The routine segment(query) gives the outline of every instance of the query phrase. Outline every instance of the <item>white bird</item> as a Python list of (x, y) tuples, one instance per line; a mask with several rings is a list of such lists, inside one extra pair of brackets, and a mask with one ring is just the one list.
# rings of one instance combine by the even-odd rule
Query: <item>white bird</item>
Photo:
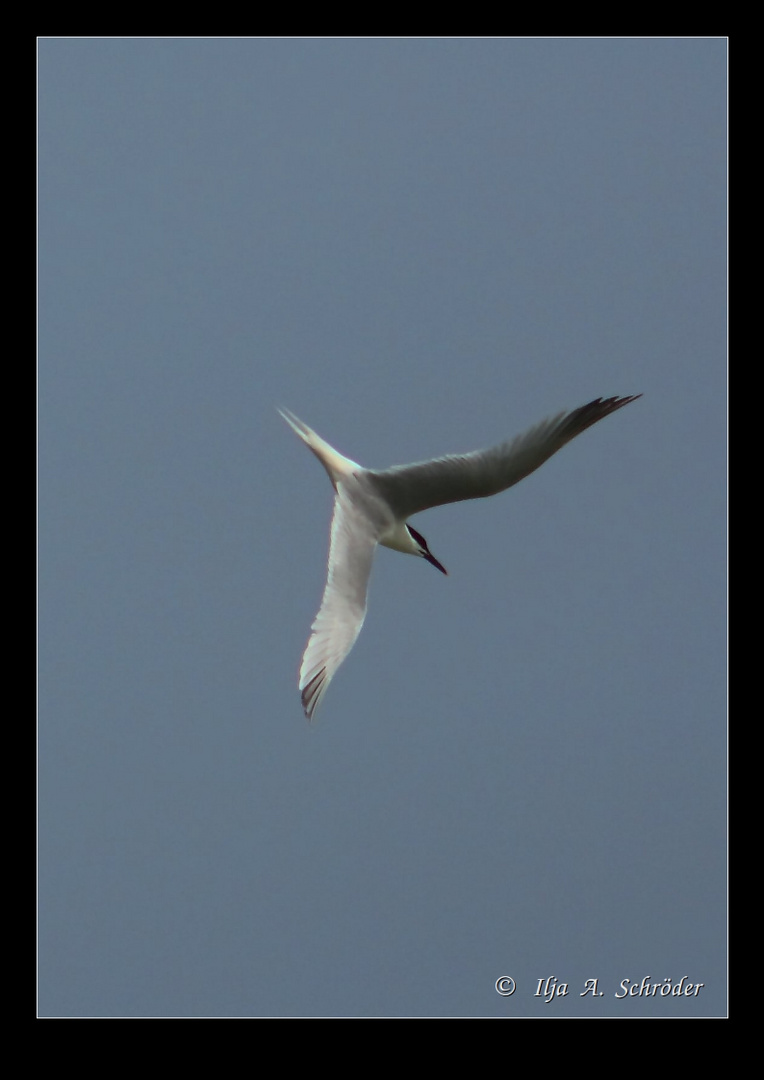
[(406, 520), (420, 511), (447, 503), (491, 496), (510, 487), (532, 472), (585, 429), (643, 395), (596, 400), (543, 421), (520, 436), (486, 450), (377, 471), (367, 469), (340, 454), (288, 410), (278, 412), (322, 463), (336, 491), (325, 592), (301, 664), (299, 683), (305, 715), (311, 720), (330, 682), (357, 639), (366, 614), (367, 588), (377, 544), (424, 558), (444, 574), (448, 572), (431, 553), (425, 539)]

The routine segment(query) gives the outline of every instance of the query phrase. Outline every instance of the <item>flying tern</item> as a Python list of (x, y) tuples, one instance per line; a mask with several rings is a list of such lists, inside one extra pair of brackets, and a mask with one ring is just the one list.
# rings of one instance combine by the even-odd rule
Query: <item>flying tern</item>
[(354, 645), (365, 619), (368, 583), (377, 544), (425, 559), (445, 575), (447, 571), (430, 551), (425, 538), (406, 521), (412, 515), (443, 504), (494, 495), (516, 484), (590, 426), (643, 395), (600, 398), (574, 410), (563, 412), (540, 423), (515, 438), (488, 449), (379, 471), (367, 469), (339, 453), (287, 409), (278, 412), (320, 461), (329, 476), (336, 493), (331, 531), (327, 581), (321, 604), (301, 663), (299, 683), (304, 711), (310, 721), (335, 673)]

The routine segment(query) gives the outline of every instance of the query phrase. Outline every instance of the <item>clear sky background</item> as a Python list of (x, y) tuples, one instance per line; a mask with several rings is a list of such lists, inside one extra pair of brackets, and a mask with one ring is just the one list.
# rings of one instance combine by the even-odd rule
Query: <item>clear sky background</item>
[[(720, 39), (393, 40), (49, 39), (40, 42), (40, 1014), (49, 1016), (668, 1017), (719, 1015), (725, 1011), (725, 760), (724, 547), (726, 43)], [(376, 555), (365, 629), (309, 726), (297, 692), (297, 667), (323, 590), (333, 492), (323, 470), (275, 412), (286, 405), (347, 456), (375, 468), (485, 447), (595, 396), (645, 395), (588, 431), (519, 486), (493, 499), (442, 507), (413, 520), (449, 574), (384, 548)], [(697, 997), (615, 998), (622, 980), (705, 984)], [(550, 976), (570, 990), (548, 1004), (534, 992)], [(513, 997), (495, 992), (501, 975), (517, 981)], [(602, 996), (579, 996), (592, 978)]]

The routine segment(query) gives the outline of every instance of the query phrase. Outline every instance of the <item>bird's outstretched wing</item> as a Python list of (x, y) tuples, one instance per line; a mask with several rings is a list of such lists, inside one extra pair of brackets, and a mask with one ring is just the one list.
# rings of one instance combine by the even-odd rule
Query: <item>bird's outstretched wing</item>
[(299, 685), (306, 717), (311, 719), (335, 673), (352, 648), (362, 627), (366, 612), (367, 590), (377, 539), (371, 521), (355, 511), (352, 501), (344, 495), (340, 486), (335, 503), (331, 534), (327, 581), (320, 609), (312, 625), (312, 633), (302, 660)]
[(404, 520), (423, 510), (447, 503), (491, 496), (512, 486), (535, 470), (566, 444), (594, 424), (642, 395), (625, 397), (599, 398), (575, 410), (561, 413), (538, 424), (523, 434), (492, 448), (463, 455), (453, 455), (411, 465), (394, 467), (383, 471), (367, 470), (365, 474), (389, 505), (397, 519)]

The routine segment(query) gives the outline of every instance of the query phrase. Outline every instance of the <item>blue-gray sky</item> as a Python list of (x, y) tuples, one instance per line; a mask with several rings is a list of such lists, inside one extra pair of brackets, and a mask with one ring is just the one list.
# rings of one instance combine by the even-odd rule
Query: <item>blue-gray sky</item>
[[(725, 1011), (724, 812), (725, 43), (722, 39), (390, 40), (47, 40), (40, 42), (40, 1006), (42, 1016), (661, 1017), (720, 1015)], [(301, 714), (296, 671), (324, 585), (332, 491), (323, 471), (274, 411), (284, 404), (349, 457), (376, 468), (489, 445), (592, 397), (642, 393), (642, 399), (593, 427), (519, 486), (497, 498), (436, 509), (414, 520), (450, 576), (390, 550), (376, 556), (365, 628), (310, 727)], [(616, 998), (622, 980), (704, 984), (698, 995)], [(547, 1004), (534, 991), (550, 976), (570, 990)], [(499, 976), (517, 980), (513, 997), (496, 994)], [(596, 978), (601, 997), (579, 995)]]

